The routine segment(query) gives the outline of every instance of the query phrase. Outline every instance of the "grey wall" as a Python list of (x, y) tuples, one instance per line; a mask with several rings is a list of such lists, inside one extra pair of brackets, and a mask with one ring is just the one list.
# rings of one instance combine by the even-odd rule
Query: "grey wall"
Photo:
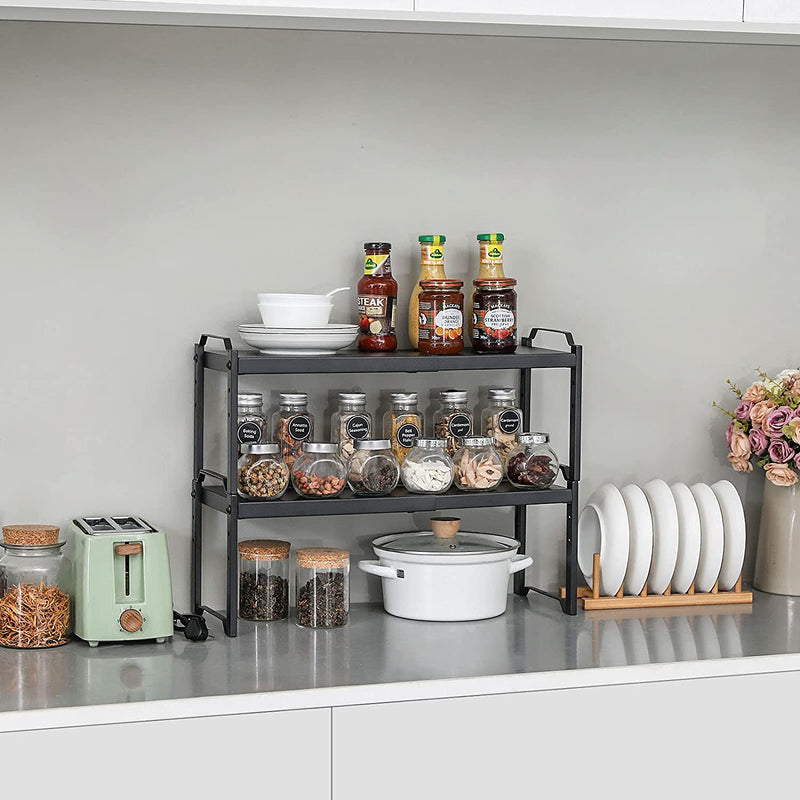
[[(67, 522), (71, 516), (101, 512), (137, 512), (169, 532), (177, 607), (188, 606), (192, 345), (202, 331), (234, 335), (238, 321), (257, 321), (256, 291), (320, 289), (357, 281), (362, 241), (381, 237), (395, 243), (395, 271), (407, 298), (420, 232), (446, 232), (450, 275), (472, 276), (476, 232), (497, 229), (507, 234), (507, 273), (518, 277), (522, 323), (571, 329), (586, 347), (584, 498), (604, 481), (732, 479), (748, 501), (752, 562), (762, 478), (733, 475), (724, 460), (724, 420), (710, 403), (727, 400), (725, 377), (745, 383), (756, 365), (773, 371), (797, 362), (797, 232), (800, 213), (800, 167), (796, 134), (800, 120), (800, 48), (762, 47), (4, 23), (0, 25), (0, 377), (0, 522)], [(312, 519), (246, 526), (244, 534), (289, 535), (296, 544), (335, 543), (365, 554), (372, 535), (426, 523), (400, 514), (383, 517)], [(560, 578), (561, 510), (531, 514), (536, 580), (555, 586)], [(566, 383), (550, 376), (536, 391), (536, 425), (552, 431), (557, 448), (565, 451)], [(376, 402), (379, 389), (464, 384), (476, 394), (496, 378), (479, 375), (361, 380)], [(347, 380), (300, 376), (261, 389), (309, 388), (321, 413), (331, 391), (352, 385)], [(207, 570), (211, 602), (220, 602), (223, 539), (217, 524)], [(465, 514), (465, 526), (508, 530), (510, 515)], [(379, 598), (378, 587), (354, 572), (354, 598)], [(208, 437), (218, 456), (219, 434)]]

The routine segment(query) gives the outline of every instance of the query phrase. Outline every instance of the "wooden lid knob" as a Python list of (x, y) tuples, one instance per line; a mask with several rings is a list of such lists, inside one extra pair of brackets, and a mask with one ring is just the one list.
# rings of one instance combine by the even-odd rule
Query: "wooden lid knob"
[(455, 538), (460, 527), (461, 518), (451, 517), (443, 517), (431, 520), (431, 526), (435, 536), (438, 538), (448, 539)]
[(123, 611), (119, 619), (120, 624), (125, 631), (132, 632), (138, 631), (142, 628), (143, 622), (143, 618), (139, 611), (132, 609), (128, 609)]

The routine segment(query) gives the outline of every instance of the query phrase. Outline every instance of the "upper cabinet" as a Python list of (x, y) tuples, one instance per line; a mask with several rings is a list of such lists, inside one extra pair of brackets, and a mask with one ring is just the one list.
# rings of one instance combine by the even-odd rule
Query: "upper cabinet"
[[(508, 14), (531, 16), (578, 17), (598, 19), (635, 19), (731, 22), (742, 22), (742, 0), (416, 0), (415, 7), (416, 11), (433, 12)], [(788, 6), (795, 0), (760, 0), (761, 3)]]
[(745, 21), (757, 23), (800, 23), (800, 2), (796, 0), (745, 0)]

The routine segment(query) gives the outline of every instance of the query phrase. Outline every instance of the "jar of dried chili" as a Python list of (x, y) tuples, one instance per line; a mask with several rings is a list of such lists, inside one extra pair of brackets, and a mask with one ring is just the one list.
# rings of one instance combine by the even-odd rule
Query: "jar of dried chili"
[(462, 292), (463, 281), (457, 280), (420, 280), (421, 293), (419, 297), (419, 352), (425, 354), (438, 354), (445, 355), (459, 353), (463, 348), (463, 310), (464, 296)]
[(398, 286), (391, 272), (391, 244), (383, 242), (368, 242), (364, 244), (365, 256), (364, 276), (359, 280), (357, 287), (357, 301), (359, 318), (358, 350), (368, 352), (390, 352), (396, 350), (397, 346), (395, 327)]

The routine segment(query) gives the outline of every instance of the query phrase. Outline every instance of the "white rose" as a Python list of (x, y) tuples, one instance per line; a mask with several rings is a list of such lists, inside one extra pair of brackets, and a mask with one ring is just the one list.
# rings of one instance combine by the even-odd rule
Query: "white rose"
[(786, 378), (797, 376), (800, 376), (800, 371), (797, 369), (785, 369), (775, 376), (774, 382), (780, 383)]

